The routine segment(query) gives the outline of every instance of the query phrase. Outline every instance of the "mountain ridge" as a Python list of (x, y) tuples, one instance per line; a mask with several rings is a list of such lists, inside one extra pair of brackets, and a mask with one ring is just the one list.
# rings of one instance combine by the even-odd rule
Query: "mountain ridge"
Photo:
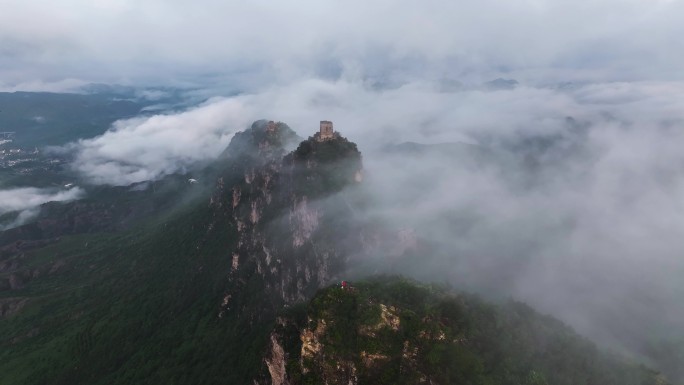
[[(298, 341), (315, 333), (317, 321), (309, 325), (307, 315), (327, 318), (328, 325), (369, 312), (369, 319), (377, 320), (378, 309), (401, 309), (402, 314), (387, 316), (409, 325), (404, 313), (430, 312), (420, 304), (399, 305), (424, 290), (416, 283), (402, 283), (399, 300), (392, 290), (358, 282), (358, 291), (343, 292), (334, 284), (345, 277), (350, 261), (378, 251), (366, 243), (376, 236), (355, 213), (356, 200), (348, 199), (362, 183), (362, 157), (355, 144), (340, 136), (320, 141), (313, 136), (292, 147), (298, 136), (285, 124), (258, 121), (236, 137), (206, 175), (217, 178), (213, 187), (199, 192), (179, 207), (169, 208), (119, 231), (69, 234), (40, 247), (9, 251), (12, 263), (0, 276), (9, 279), (20, 270), (29, 271), (33, 277), (14, 289), (0, 290), (4, 318), (0, 318), (0, 360), (1, 384), (18, 384), (217, 383), (279, 383), (272, 374), (284, 366), (274, 360), (274, 341), (284, 341), (277, 329), (296, 325), (291, 343), (278, 342), (284, 354), (296, 354)], [(321, 383), (330, 377), (326, 362), (314, 354), (311, 369), (305, 383)], [(356, 347), (334, 338), (323, 348), (355, 354)], [(347, 313), (334, 306), (336, 300), (356, 302)], [(358, 340), (358, 322), (342, 332)], [(439, 303), (441, 297), (420, 294), (430, 304)], [(357, 362), (342, 354), (338, 359), (360, 367)], [(415, 369), (412, 373), (444, 378)], [(296, 371), (286, 375), (295, 383)], [(445, 355), (435, 353), (439, 363)], [(382, 327), (373, 333), (386, 333)]]

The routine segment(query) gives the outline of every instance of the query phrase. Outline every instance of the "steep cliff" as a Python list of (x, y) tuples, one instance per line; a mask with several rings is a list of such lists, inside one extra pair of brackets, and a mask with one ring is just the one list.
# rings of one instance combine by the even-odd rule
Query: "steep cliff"
[[(225, 218), (234, 225), (238, 238), (236, 246), (230, 251), (231, 269), (220, 316), (233, 312), (261, 320), (268, 319), (275, 310), (310, 298), (317, 289), (331, 282), (345, 267), (346, 260), (355, 250), (360, 234), (351, 226), (342, 225), (354, 215), (339, 194), (344, 189), (355, 185), (362, 167), (360, 154), (355, 144), (341, 137), (323, 142), (310, 138), (301, 142), (293, 152), (286, 153), (286, 146), (297, 137), (286, 124), (258, 121), (248, 130), (236, 136), (224, 154), (228, 168), (220, 177), (210, 203), (216, 215)], [(254, 298), (244, 294), (259, 291), (260, 306), (256, 306)]]

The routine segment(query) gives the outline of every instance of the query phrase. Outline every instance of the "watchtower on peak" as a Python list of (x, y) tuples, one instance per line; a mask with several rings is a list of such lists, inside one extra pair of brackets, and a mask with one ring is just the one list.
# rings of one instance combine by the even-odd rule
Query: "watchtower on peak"
[(334, 134), (333, 125), (332, 121), (320, 121), (320, 128), (318, 140), (321, 141), (332, 139), (334, 138)]

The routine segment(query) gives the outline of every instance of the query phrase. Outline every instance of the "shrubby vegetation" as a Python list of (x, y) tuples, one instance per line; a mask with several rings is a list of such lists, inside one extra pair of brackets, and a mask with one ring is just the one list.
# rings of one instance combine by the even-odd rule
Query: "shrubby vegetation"
[(328, 140), (320, 142), (312, 138), (302, 142), (297, 149), (285, 157), (284, 162), (293, 168), (293, 185), (296, 189), (296, 193), (313, 197), (322, 196), (332, 191), (336, 193), (353, 182), (356, 172), (362, 169), (361, 154), (358, 150), (356, 144), (342, 137), (332, 140)]
[[(375, 384), (416, 384), (429, 380), (442, 384), (514, 384), (519, 385), (570, 384), (665, 384), (664, 379), (644, 368), (598, 349), (557, 320), (537, 313), (524, 304), (512, 301), (498, 306), (486, 303), (473, 295), (452, 293), (447, 288), (434, 285), (421, 285), (405, 279), (384, 277), (357, 283), (353, 290), (345, 290), (337, 286), (323, 290), (308, 304), (307, 320), (299, 315), (300, 329), (315, 327), (321, 319), (327, 327), (321, 338), (325, 360), (339, 364), (351, 361), (357, 369), (358, 383)], [(319, 361), (305, 360), (304, 365), (308, 370), (303, 372), (297, 365), (290, 365), (293, 383), (320, 384), (332, 375), (325, 370), (334, 370)], [(391, 309), (401, 320), (396, 331), (386, 325), (369, 334), (363, 331), (380, 324), (380, 306)], [(369, 365), (362, 357), (370, 354), (382, 357)]]

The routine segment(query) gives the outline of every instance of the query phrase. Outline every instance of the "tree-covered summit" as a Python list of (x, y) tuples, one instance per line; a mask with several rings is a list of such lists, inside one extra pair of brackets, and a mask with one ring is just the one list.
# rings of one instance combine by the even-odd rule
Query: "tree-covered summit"
[(284, 163), (293, 169), (294, 184), (297, 190), (310, 196), (324, 195), (328, 193), (339, 191), (345, 187), (356, 182), (360, 182), (362, 173), (362, 156), (356, 144), (337, 134), (334, 138), (327, 140), (319, 140), (313, 136), (301, 142), (295, 150), (284, 158)]
[[(365, 281), (343, 285), (335, 285), (322, 290), (305, 306), (291, 311), (289, 316), (282, 318), (272, 334), (271, 348), (266, 360), (273, 383), (287, 384), (386, 384), (571, 385), (582, 384), (621, 385), (654, 385), (667, 383), (662, 377), (634, 363), (602, 351), (556, 319), (541, 315), (525, 304), (513, 301), (498, 305), (487, 303), (473, 295), (453, 292), (444, 286), (423, 284), (397, 277), (377, 277)], [(283, 349), (282, 357), (272, 353)], [(278, 374), (284, 374), (282, 382), (278, 382)], [(274, 370), (280, 365), (284, 373)]]

